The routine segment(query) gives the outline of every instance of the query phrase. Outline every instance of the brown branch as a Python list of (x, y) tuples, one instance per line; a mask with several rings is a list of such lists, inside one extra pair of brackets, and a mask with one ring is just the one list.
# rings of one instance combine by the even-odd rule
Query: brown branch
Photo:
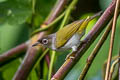
[[(48, 68), (50, 67), (50, 55), (48, 54), (46, 54), (45, 57)], [(53, 76), (55, 72), (54, 67), (52, 71), (52, 76)]]
[[(37, 47), (29, 47), (29, 48), (25, 57), (22, 64), (21, 65), (16, 73), (13, 78), (15, 80), (26, 80), (27, 78), (27, 77), (32, 69), (34, 65), (37, 61), (40, 55), (39, 50), (40, 52), (41, 47), (35, 46)], [(46, 27), (46, 25), (52, 22), (60, 13), (64, 8), (67, 1), (68, 0), (59, 0), (52, 12), (51, 11), (50, 15), (44, 23), (45, 24), (41, 25), (42, 29), (44, 27)], [(36, 35), (32, 37), (30, 46), (33, 44), (39, 39), (46, 34), (46, 32), (42, 32), (38, 34), (36, 34)]]
[(28, 46), (28, 42), (24, 43), (23, 43), (12, 49), (7, 52), (1, 54), (0, 57), (0, 67), (3, 66), (3, 65), (8, 63), (20, 56), (23, 55), (26, 50), (27, 50)]
[(114, 43), (114, 39), (116, 26), (117, 16), (118, 14), (119, 2), (120, 4), (119, 0), (117, 0), (114, 14), (113, 22), (112, 29), (110, 42), (110, 46), (109, 51), (107, 64), (106, 73), (105, 80), (108, 80), (109, 76), (110, 68), (112, 55), (113, 47)]
[(100, 18), (94, 26), (93, 28), (89, 33), (85, 39), (82, 41), (86, 42), (80, 46), (77, 52), (73, 52), (75, 53), (75, 59), (67, 59), (64, 63), (56, 73), (53, 77), (52, 80), (60, 80), (64, 78), (65, 76), (71, 69), (74, 65), (75, 64), (76, 64), (81, 57), (93, 42), (103, 29), (104, 27), (108, 22), (112, 16), (115, 8), (115, 4), (116, 0), (113, 0), (112, 2)]
[(50, 64), (50, 59), (49, 54), (46, 54), (45, 57), (48, 68), (49, 68)]
[(82, 71), (80, 75), (80, 76), (79, 80), (84, 80), (85, 77), (91, 65), (97, 54), (101, 48), (108, 36), (112, 26), (112, 21), (114, 20), (111, 20), (110, 23), (109, 23), (107, 28), (103, 34), (103, 35), (97, 44), (94, 49), (91, 53), (87, 60), (87, 62)]

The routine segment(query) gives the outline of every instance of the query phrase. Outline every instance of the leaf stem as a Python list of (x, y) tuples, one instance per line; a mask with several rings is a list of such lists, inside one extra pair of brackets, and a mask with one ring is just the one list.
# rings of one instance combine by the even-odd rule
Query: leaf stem
[(65, 12), (62, 13), (62, 14), (49, 24), (44, 28), (40, 28), (36, 30), (33, 32), (32, 31), (32, 36), (37, 33), (43, 31), (47, 30), (48, 29), (58, 22), (65, 14)]
[(36, 0), (32, 0), (32, 14), (35, 14), (35, 8)]
[[(107, 62), (107, 60), (105, 60), (103, 65), (102, 72), (102, 80), (106, 79), (105, 78), (105, 73)], [(117, 60), (115, 59), (119, 58), (118, 54), (117, 56), (112, 57), (112, 61)]]
[(34, 68), (38, 66), (36, 65), (39, 65), (39, 63), (43, 58), (49, 50), (48, 47), (42, 54), (39, 59), (38, 59), (36, 64), (35, 64)]
[(50, 64), (48, 76), (48, 80), (51, 80), (52, 72), (53, 66), (55, 55), (56, 52), (54, 51), (52, 51), (51, 61)]
[(118, 57), (112, 64), (111, 67), (108, 80), (112, 80), (112, 75), (114, 71), (115, 65), (118, 63), (119, 59)]
[(70, 16), (71, 12), (76, 4), (78, 0), (73, 0), (67, 9), (63, 20), (60, 26), (60, 29), (64, 27), (64, 26), (68, 20), (69, 16)]

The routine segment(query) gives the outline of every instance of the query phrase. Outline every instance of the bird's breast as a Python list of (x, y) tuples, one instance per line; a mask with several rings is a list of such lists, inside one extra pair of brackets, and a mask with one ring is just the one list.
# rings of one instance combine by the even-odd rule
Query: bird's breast
[(85, 33), (84, 32), (81, 34), (75, 33), (67, 42), (62, 48), (65, 49), (70, 49), (74, 46), (79, 46), (80, 44), (80, 40)]

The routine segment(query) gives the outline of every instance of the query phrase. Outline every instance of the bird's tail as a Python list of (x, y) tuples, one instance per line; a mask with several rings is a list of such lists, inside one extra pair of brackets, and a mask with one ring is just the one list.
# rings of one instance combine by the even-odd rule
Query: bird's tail
[(88, 15), (89, 18), (86, 19), (88, 22), (97, 17), (101, 16), (103, 12), (104, 11), (101, 11), (97, 13), (92, 16), (89, 17)]
[(80, 33), (85, 29), (86, 29), (87, 26), (90, 21), (95, 18), (101, 15), (102, 13), (102, 11), (99, 12), (92, 16), (88, 16), (85, 20), (84, 19), (78, 31)]

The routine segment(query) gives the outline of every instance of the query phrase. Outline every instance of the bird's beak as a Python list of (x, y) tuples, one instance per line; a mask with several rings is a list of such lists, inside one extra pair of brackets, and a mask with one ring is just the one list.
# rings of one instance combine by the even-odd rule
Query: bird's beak
[(33, 44), (32, 47), (36, 46), (41, 43), (37, 42)]

